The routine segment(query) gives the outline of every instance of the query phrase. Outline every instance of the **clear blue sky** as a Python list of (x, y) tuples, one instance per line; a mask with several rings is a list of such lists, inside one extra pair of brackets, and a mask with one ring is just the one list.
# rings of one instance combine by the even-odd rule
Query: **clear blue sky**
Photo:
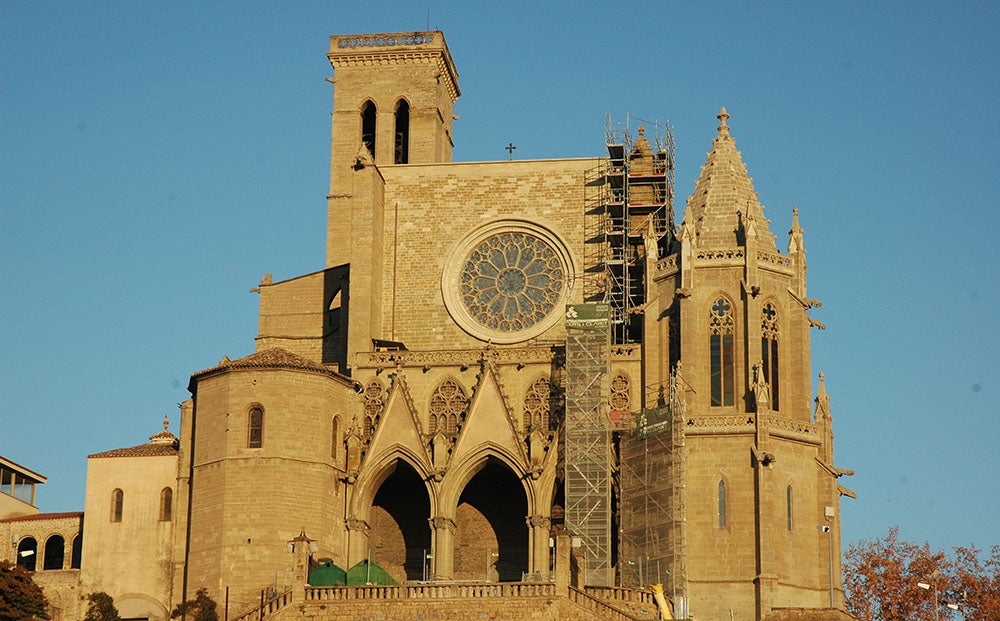
[(716, 114), (722, 105), (782, 248), (796, 204), (807, 238), (810, 295), (825, 303), (813, 313), (828, 329), (813, 332), (813, 370), (825, 371), (836, 425), (838, 465), (858, 472), (843, 482), (860, 495), (844, 502), (844, 541), (879, 536), (898, 523), (905, 538), (941, 547), (1000, 544), (1000, 406), (998, 143), (1000, 4), (993, 2), (441, 2), (0, 2), (0, 453), (50, 477), (38, 493), (42, 511), (82, 510), (87, 454), (145, 442), (168, 414), (175, 432), (190, 373), (253, 352), (258, 299), (248, 292), (265, 272), (282, 279), (323, 268), (331, 99), (326, 51), (330, 34), (442, 29), (457, 63), (463, 95), (456, 106), (455, 160), (505, 159), (508, 140), (520, 159), (602, 154), (605, 113), (670, 120), (677, 142), (677, 209), (680, 214), (717, 128)]

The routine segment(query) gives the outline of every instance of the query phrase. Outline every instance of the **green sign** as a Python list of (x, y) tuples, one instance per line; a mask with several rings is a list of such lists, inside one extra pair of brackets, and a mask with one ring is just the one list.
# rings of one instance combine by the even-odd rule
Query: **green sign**
[(609, 305), (602, 303), (593, 303), (589, 304), (571, 304), (566, 306), (566, 327), (569, 329), (594, 330), (607, 329), (609, 320)]

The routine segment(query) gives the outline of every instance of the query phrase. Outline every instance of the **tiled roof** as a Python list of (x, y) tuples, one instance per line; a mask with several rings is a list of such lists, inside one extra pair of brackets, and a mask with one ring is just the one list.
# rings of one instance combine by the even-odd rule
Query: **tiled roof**
[(132, 447), (115, 449), (89, 455), (88, 458), (124, 457), (170, 456), (169, 455), (178, 455), (178, 449), (175, 444), (151, 443), (147, 443)]
[(27, 515), (10, 518), (0, 519), (0, 523), (5, 523), (26, 521), (49, 520), (68, 518), (76, 518), (81, 517), (85, 514), (81, 511), (76, 512), (42, 513), (31, 515)]
[(324, 374), (337, 378), (348, 379), (335, 370), (314, 361), (280, 348), (269, 348), (236, 360), (231, 360), (227, 357), (223, 358), (218, 365), (195, 373), (192, 377), (192, 384), (189, 389), (193, 388), (194, 381), (198, 378), (224, 370), (241, 369), (286, 369), (310, 371)]

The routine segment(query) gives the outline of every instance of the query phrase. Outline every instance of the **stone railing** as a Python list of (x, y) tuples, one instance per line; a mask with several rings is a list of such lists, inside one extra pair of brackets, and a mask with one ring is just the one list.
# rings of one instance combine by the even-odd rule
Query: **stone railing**
[(390, 599), (442, 599), (449, 598), (472, 599), (476, 598), (551, 597), (555, 596), (555, 587), (554, 583), (532, 582), (491, 583), (487, 582), (433, 582), (416, 584), (338, 587), (306, 587), (305, 601), (385, 600)]
[(695, 260), (699, 262), (713, 262), (725, 263), (740, 260), (744, 258), (744, 252), (743, 248), (731, 248), (727, 249), (711, 249), (699, 250), (695, 252)]
[(292, 591), (289, 590), (274, 597), (263, 604), (239, 616), (233, 618), (233, 621), (253, 621), (267, 618), (286, 606), (292, 602)]
[(357, 363), (360, 368), (407, 366), (476, 366), (485, 359), (492, 360), (498, 364), (509, 363), (550, 363), (555, 355), (552, 347), (524, 347), (505, 349), (454, 350), (446, 351), (419, 351), (400, 350), (380, 352), (364, 352), (357, 354)]
[(338, 37), (336, 42), (337, 48), (383, 47), (410, 45), (423, 45), (433, 43), (435, 34), (431, 32), (412, 32), (410, 33), (398, 33), (371, 35), (358, 35)]
[(758, 264), (763, 264), (780, 268), (784, 268), (781, 272), (789, 272), (791, 268), (791, 259), (786, 256), (778, 254), (761, 251), (758, 251), (757, 256)]
[(710, 433), (721, 431), (752, 432), (755, 428), (756, 421), (754, 415), (750, 414), (745, 415), (721, 416), (689, 417), (685, 419), (685, 433), (697, 433), (701, 432)]
[(585, 592), (595, 598), (607, 602), (624, 602), (652, 606), (656, 606), (651, 591), (624, 587), (599, 587), (589, 586), (585, 588)]
[(817, 439), (817, 430), (816, 425), (806, 422), (783, 418), (769, 417), (767, 423), (771, 431), (774, 435), (789, 436), (794, 438)]
[(570, 586), (568, 595), (570, 600), (580, 606), (598, 614), (602, 619), (606, 619), (610, 621), (638, 621), (637, 618), (589, 594), (574, 587)]
[(678, 267), (679, 254), (674, 254), (666, 257), (666, 258), (659, 260), (656, 264), (656, 272), (674, 272)]

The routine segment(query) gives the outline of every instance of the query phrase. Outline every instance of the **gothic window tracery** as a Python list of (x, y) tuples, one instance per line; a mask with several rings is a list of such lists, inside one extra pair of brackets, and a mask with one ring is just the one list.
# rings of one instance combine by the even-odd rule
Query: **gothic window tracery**
[(713, 304), (710, 311), (709, 330), (710, 334), (711, 406), (733, 406), (735, 399), (735, 377), (734, 344), (735, 324), (732, 303), (721, 295)]
[(761, 320), (761, 351), (762, 369), (764, 380), (768, 383), (771, 400), (771, 409), (777, 411), (779, 407), (779, 330), (778, 315), (773, 303), (768, 302), (762, 309)]
[(465, 421), (469, 400), (461, 386), (455, 380), (449, 379), (442, 382), (434, 392), (430, 400), (428, 428), (431, 435), (440, 431), (446, 435), (453, 436), (457, 435)]
[(609, 403), (611, 410), (630, 411), (630, 379), (625, 373), (619, 372), (612, 378), (611, 385), (611, 393)]
[(563, 292), (563, 271), (554, 249), (538, 237), (518, 232), (508, 232), (489, 237), (473, 250), (467, 259), (461, 275), (461, 292), (462, 300), (471, 316), (484, 327), (504, 332), (514, 332), (530, 328), (545, 319), (555, 307)]
[(363, 396), (364, 406), (363, 437), (369, 440), (379, 422), (385, 406), (385, 390), (382, 384), (377, 380), (373, 380), (366, 386)]
[(550, 428), (551, 395), (552, 389), (551, 383), (548, 377), (543, 377), (534, 381), (525, 393), (524, 403), (523, 426), (525, 434), (535, 429), (544, 431)]

